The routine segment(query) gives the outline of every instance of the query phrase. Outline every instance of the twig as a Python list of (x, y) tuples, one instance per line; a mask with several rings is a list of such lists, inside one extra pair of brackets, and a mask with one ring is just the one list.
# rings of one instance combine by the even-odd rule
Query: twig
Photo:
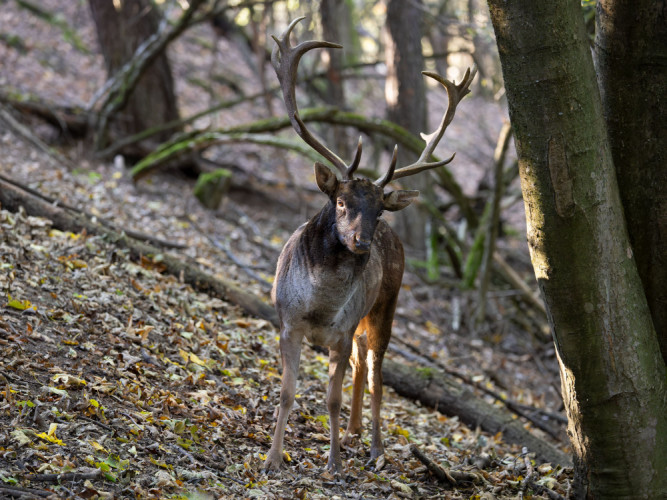
[(200, 226), (190, 217), (187, 221), (216, 248), (222, 250), (233, 263), (258, 282), (261, 286), (267, 290), (271, 290), (272, 284), (256, 272), (247, 264), (241, 261), (231, 250), (228, 244), (213, 237), (206, 232), (202, 230)]
[(528, 455), (528, 451), (526, 447), (522, 447), (522, 455), (526, 469), (526, 474), (520, 485), (520, 493), (522, 498), (525, 491), (529, 489), (533, 490), (539, 494), (545, 494), (552, 500), (565, 500), (563, 496), (545, 486), (535, 482), (537, 475), (532, 466), (531, 460)]
[(471, 472), (448, 469), (442, 467), (433, 461), (422, 452), (415, 444), (410, 444), (410, 452), (427, 467), (429, 471), (435, 475), (437, 479), (455, 486), (459, 484), (459, 482), (470, 482), (474, 483), (479, 482), (483, 482), (483, 478), (481, 475)]
[(57, 474), (33, 474), (24, 476), (24, 479), (33, 482), (45, 482), (56, 483), (99, 479), (102, 475), (102, 471), (98, 469), (98, 470), (87, 472), (73, 472)]
[(16, 486), (11, 486), (0, 483), (0, 493), (1, 493), (10, 497), (14, 497), (22, 499), (36, 499), (49, 497), (54, 493), (49, 491), (43, 490), (38, 490), (30, 488), (24, 488)]
[(115, 429), (108, 425), (101, 422), (85, 416), (81, 415), (77, 415), (78, 420), (79, 419), (84, 420), (98, 426), (110, 432), (116, 432)]
[(534, 290), (525, 283), (518, 274), (505, 260), (501, 255), (495, 252), (493, 258), (497, 270), (503, 277), (506, 280), (515, 288), (519, 289), (522, 294), (522, 298), (527, 302), (546, 315), (546, 308), (544, 302), (535, 294)]
[(188, 458), (192, 464), (199, 462), (203, 464), (207, 469), (211, 470), (214, 474), (242, 485), (246, 485), (243, 481), (228, 475), (223, 472), (223, 469), (218, 467), (217, 464), (212, 463), (203, 455), (198, 453), (194, 454), (190, 453), (181, 447), (175, 444), (169, 444), (169, 447)]

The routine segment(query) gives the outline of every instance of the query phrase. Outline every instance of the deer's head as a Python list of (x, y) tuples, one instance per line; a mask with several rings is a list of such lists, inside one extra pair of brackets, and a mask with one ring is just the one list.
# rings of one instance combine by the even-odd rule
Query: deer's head
[[(419, 191), (396, 190), (384, 194), (384, 186), (381, 182), (374, 183), (366, 179), (354, 179), (350, 168), (347, 169), (347, 179), (339, 180), (330, 168), (316, 161), (315, 172), (317, 184), (320, 190), (328, 195), (333, 208), (335, 220), (334, 228), (339, 241), (350, 251), (357, 254), (363, 254), (370, 251), (373, 238), (379, 219), (384, 211), (397, 211), (406, 207), (419, 195)], [(392, 172), (395, 165), (395, 154), (390, 168)]]
[(273, 37), (276, 43), (270, 59), (280, 82), (287, 111), (292, 125), (299, 136), (310, 146), (331, 163), (340, 176), (323, 164), (316, 162), (315, 169), (318, 187), (329, 196), (335, 210), (335, 227), (339, 240), (352, 252), (362, 254), (369, 251), (380, 214), (385, 210), (396, 211), (405, 208), (418, 196), (419, 192), (401, 190), (384, 193), (384, 188), (390, 181), (449, 163), (455, 155), (444, 161), (429, 162), (430, 157), (452, 119), (459, 101), (467, 94), (476, 71), (468, 69), (461, 83), (457, 85), (435, 73), (422, 72), (443, 85), (447, 91), (449, 104), (437, 130), (431, 134), (421, 134), (427, 144), (416, 163), (396, 169), (396, 147), (386, 175), (374, 183), (367, 180), (352, 178), (360, 162), (362, 145), (360, 138), (354, 160), (349, 166), (308, 131), (298, 112), (295, 95), (297, 68), (302, 55), (315, 48), (342, 48), (338, 44), (322, 41), (305, 41), (292, 48), (289, 37), (296, 24), (305, 18), (301, 17), (292, 21), (281, 37)]

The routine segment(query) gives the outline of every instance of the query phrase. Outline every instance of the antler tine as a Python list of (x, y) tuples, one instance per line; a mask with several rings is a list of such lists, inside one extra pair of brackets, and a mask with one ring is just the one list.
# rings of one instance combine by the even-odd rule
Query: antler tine
[(293, 48), (290, 43), (290, 35), (296, 25), (306, 17), (302, 16), (293, 20), (279, 38), (273, 35), (272, 37), (276, 43), (271, 55), (271, 61), (279, 80), (288, 114), (293, 127), (299, 136), (311, 147), (334, 165), (343, 178), (350, 178), (358, 166), (360, 159), (361, 143), (359, 143), (356, 156), (349, 168), (343, 160), (330, 150), (309, 132), (299, 116), (295, 94), (298, 65), (302, 56), (307, 52), (316, 48), (342, 48), (342, 46), (333, 42), (311, 40), (302, 42)]
[(436, 162), (428, 162), (436, 147), (442, 138), (447, 127), (453, 120), (458, 103), (470, 92), (469, 87), (477, 73), (477, 69), (474, 65), (473, 68), (468, 68), (460, 84), (457, 85), (438, 74), (433, 72), (423, 72), (424, 75), (434, 79), (444, 86), (448, 95), (448, 108), (441, 122), (436, 131), (430, 134), (421, 134), (422, 138), (426, 141), (426, 145), (419, 158), (416, 162), (408, 166), (402, 167), (394, 172), (392, 180), (394, 180), (448, 164), (455, 158), (455, 152), (450, 158)]
[(347, 179), (352, 179), (354, 173), (357, 169), (360, 163), (362, 152), (362, 138), (360, 135), (358, 142), (357, 147), (354, 158), (351, 164), (347, 167), (346, 176)]
[(380, 187), (383, 188), (391, 181), (394, 176), (395, 168), (397, 161), (398, 149), (398, 145), (395, 145), (392, 156), (391, 162), (388, 170), (382, 178), (377, 180), (375, 184)]

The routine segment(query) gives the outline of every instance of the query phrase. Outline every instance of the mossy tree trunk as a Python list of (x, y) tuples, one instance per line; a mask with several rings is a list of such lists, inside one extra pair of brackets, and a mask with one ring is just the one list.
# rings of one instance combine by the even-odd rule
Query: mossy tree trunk
[(498, 45), (519, 159), (531, 258), (538, 282), (546, 302), (561, 369), (561, 379), (575, 461), (577, 498), (663, 498), (667, 493), (667, 394), (665, 366), (628, 235), (597, 81), (579, 0), (554, 0), (550, 2), (488, 0)]
[(661, 348), (663, 359), (667, 362), (667, 9), (664, 2), (652, 0), (620, 1), (602, 0), (597, 4), (595, 52), (603, 105), (611, 141), (611, 151), (615, 166), (631, 242)]
[[(138, 0), (115, 2), (111, 0), (89, 0), (92, 16), (95, 23), (99, 41), (109, 79), (131, 58), (140, 44), (157, 31), (162, 15), (160, 11), (151, 0)], [(179, 118), (177, 102), (174, 90), (174, 83), (167, 55), (163, 51), (141, 77), (129, 98), (127, 105), (116, 115), (112, 122), (111, 135), (116, 139), (129, 136)], [(124, 153), (131, 156), (143, 156), (147, 149), (139, 147), (132, 150), (125, 150)], [(166, 140), (173, 130), (153, 138), (159, 141)]]

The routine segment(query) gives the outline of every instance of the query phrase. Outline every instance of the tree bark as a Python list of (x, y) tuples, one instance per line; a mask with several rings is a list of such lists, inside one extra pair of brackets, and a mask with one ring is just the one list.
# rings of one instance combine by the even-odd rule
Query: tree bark
[[(149, 0), (121, 1), (117, 9), (113, 0), (88, 0), (96, 27), (99, 42), (104, 58), (108, 77), (112, 77), (133, 55), (139, 45), (157, 30), (161, 17), (159, 9)], [(129, 98), (128, 103), (115, 118), (111, 127), (112, 135), (119, 138), (128, 136), (179, 118), (177, 102), (171, 70), (166, 53), (161, 53), (141, 77)], [(124, 151), (128, 155), (143, 154), (141, 147)], [(170, 133), (163, 133), (154, 138), (159, 141), (166, 140)]]
[[(396, 123), (416, 135), (425, 131), (427, 123), (425, 85), (421, 72), (424, 67), (421, 42), (422, 20), (421, 1), (388, 0), (387, 9), (387, 35), (385, 54), (387, 69), (385, 92), (388, 119)], [(428, 215), (425, 211), (413, 210), (397, 212), (395, 216), (395, 228), (404, 243), (420, 254), (421, 259), (425, 257), (427, 236), (426, 229)], [(420, 190), (423, 196), (429, 196), (431, 183), (430, 174), (423, 174), (401, 181), (406, 187)], [(405, 165), (417, 159), (414, 154), (399, 148), (398, 165)]]
[(597, 5), (595, 50), (599, 83), (611, 144), (611, 151), (616, 170), (631, 243), (661, 347), (663, 359), (667, 362), (667, 195), (667, 72), (667, 11), (664, 3), (651, 0), (626, 1), (602, 0)]
[(665, 367), (627, 232), (595, 73), (579, 2), (570, 0), (546, 2), (488, 0), (502, 64), (518, 154), (531, 258), (539, 286), (546, 301), (560, 365), (563, 396), (569, 421), (568, 431), (574, 448), (577, 498), (661, 498), (667, 493), (667, 393)]
[[(328, 56), (328, 61), (326, 67), (326, 80), (327, 90), (325, 94), (325, 103), (345, 110), (345, 95), (342, 76), (342, 70), (344, 66), (344, 49), (326, 49)], [(344, 18), (343, 11), (346, 7), (344, 0), (320, 0), (320, 13), (324, 40), (342, 44), (343, 39), (342, 35), (341, 22)], [(338, 154), (347, 161), (350, 148), (347, 142), (347, 137), (344, 130), (333, 126), (329, 135), (333, 140), (334, 147)]]

